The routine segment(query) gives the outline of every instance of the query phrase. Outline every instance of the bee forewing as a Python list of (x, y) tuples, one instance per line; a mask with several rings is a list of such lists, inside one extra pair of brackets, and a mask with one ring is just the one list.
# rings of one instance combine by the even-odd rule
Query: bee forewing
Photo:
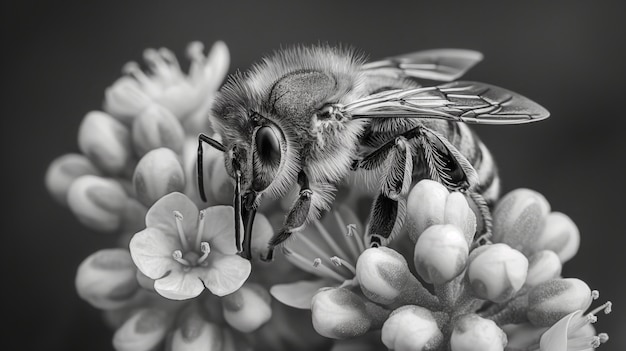
[(457, 79), (461, 76), (476, 64), (482, 60), (483, 56), (480, 52), (462, 49), (434, 49), (432, 50), (420, 51), (412, 53), (391, 57), (378, 61), (371, 62), (363, 65), (363, 69), (375, 74), (396, 77), (406, 76), (421, 79), (426, 79), (442, 81), (451, 81)]
[(459, 122), (483, 124), (517, 124), (537, 121), (549, 117), (549, 112), (540, 105), (521, 95), (503, 88), (479, 82), (457, 81), (433, 87), (417, 88), (387, 91), (372, 95), (343, 106), (338, 107), (353, 118), (428, 118), (452, 120)]

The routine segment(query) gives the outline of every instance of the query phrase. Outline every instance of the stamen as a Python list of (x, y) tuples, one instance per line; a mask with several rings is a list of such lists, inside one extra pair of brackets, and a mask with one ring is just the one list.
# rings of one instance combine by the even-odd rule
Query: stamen
[(327, 277), (333, 278), (339, 282), (343, 282), (347, 279), (325, 265), (322, 262), (321, 258), (316, 258), (313, 262), (313, 266), (321, 273)]
[(591, 293), (591, 298), (594, 300), (598, 299), (600, 295), (599, 296), (599, 291), (597, 290), (593, 290)]
[(190, 60), (201, 62), (205, 60), (203, 59), (205, 58), (203, 54), (204, 46), (202, 43), (198, 41), (193, 41), (195, 42), (190, 43), (187, 48), (187, 55)]
[(173, 211), (175, 217), (177, 229), (181, 243), (182, 247), (184, 251), (188, 251), (189, 249), (189, 245), (186, 238), (183, 227), (183, 220), (184, 218), (182, 214), (178, 211)]
[(191, 266), (190, 262), (183, 258), (183, 254), (181, 250), (175, 250), (172, 254), (173, 259), (187, 267)]
[[(333, 211), (333, 213), (338, 224), (340, 228), (348, 227), (345, 240), (352, 255), (352, 258), (356, 259), (361, 251), (359, 251), (351, 236), (353, 236), (354, 232), (355, 231), (351, 231), (349, 227), (345, 225), (345, 223), (343, 219), (338, 211)], [(346, 257), (348, 256), (343, 256)]]
[(337, 266), (337, 267), (342, 266), (343, 266), (349, 270), (350, 270), (352, 274), (356, 275), (356, 268), (350, 263), (336, 256), (334, 256), (330, 258), (331, 262)]
[(208, 257), (211, 250), (210, 251), (210, 246), (208, 242), (201, 242), (200, 245), (200, 249), (203, 254), (202, 255), (199, 259), (198, 257), (197, 263), (200, 264), (204, 263)]
[(604, 333), (600, 333), (599, 335), (598, 333), (599, 340), (600, 338), (600, 343), (606, 343), (609, 339), (609, 338), (608, 334)]
[(354, 237), (360, 251), (358, 252), (363, 252), (366, 248), (365, 249), (365, 244), (362, 236), (357, 232), (356, 228), (356, 224), (351, 224), (347, 226), (349, 231), (353, 232), (352, 233), (352, 237)]
[(199, 212), (199, 218), (198, 229), (195, 240), (195, 244), (194, 247), (201, 247), (202, 234), (204, 230), (205, 222), (205, 210), (203, 210)]
[(323, 238), (330, 247), (333, 252), (338, 254), (343, 257), (347, 257), (347, 255), (331, 236), (326, 229), (318, 220), (314, 220), (313, 222), (316, 227), (321, 234)]
[(587, 314), (590, 315), (596, 315), (599, 311), (603, 310), (604, 313), (607, 314), (611, 313), (612, 309), (612, 302), (609, 301), (604, 304), (596, 308)]
[(328, 257), (328, 253), (325, 252), (318, 246), (305, 236), (304, 235), (300, 235), (299, 237), (298, 235), (298, 240), (302, 240), (303, 243), (309, 248), (310, 248), (313, 254), (320, 257)]
[(597, 321), (597, 317), (591, 314), (588, 314), (583, 316), (577, 315), (572, 318), (571, 322), (567, 331), (567, 335), (571, 335), (586, 325), (591, 323), (595, 323)]

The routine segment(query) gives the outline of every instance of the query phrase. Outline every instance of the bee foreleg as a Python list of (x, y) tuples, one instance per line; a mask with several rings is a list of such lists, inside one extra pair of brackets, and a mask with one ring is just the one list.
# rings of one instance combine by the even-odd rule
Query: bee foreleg
[(282, 243), (290, 237), (295, 232), (301, 229), (305, 224), (309, 215), (312, 201), (313, 192), (309, 187), (308, 180), (304, 172), (301, 172), (298, 177), (298, 181), (301, 187), (298, 198), (286, 216), (284, 223), (283, 228), (270, 239), (268, 243), (268, 251), (267, 256), (262, 260), (267, 261), (271, 261), (273, 258), (273, 254), (274, 248)]

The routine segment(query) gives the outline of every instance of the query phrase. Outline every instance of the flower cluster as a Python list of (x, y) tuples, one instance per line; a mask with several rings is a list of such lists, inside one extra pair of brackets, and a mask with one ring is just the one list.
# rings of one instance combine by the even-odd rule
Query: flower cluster
[(408, 197), (406, 239), (401, 238), (389, 247), (364, 247), (362, 238), (355, 234), (363, 228), (354, 215), (342, 207), (314, 226), (316, 233), (300, 237), (289, 244), (286, 250), (288, 259), (300, 267), (317, 275), (320, 279), (275, 285), (270, 291), (275, 298), (293, 307), (311, 309), (313, 326), (322, 335), (336, 339), (360, 339), (375, 331), (386, 348), (397, 350), (581, 350), (595, 347), (609, 339), (605, 333), (596, 335), (591, 325), (599, 311), (610, 312), (610, 302), (584, 314), (598, 294), (579, 279), (561, 277), (561, 264), (574, 256), (579, 246), (579, 233), (574, 223), (564, 214), (550, 211), (549, 203), (539, 193), (526, 189), (515, 190), (503, 197), (495, 206), (492, 242), (480, 246), (475, 241), (476, 217), (464, 195), (459, 192), (449, 192), (442, 184), (424, 179), (412, 189)]
[[(150, 350), (161, 344), (173, 350), (186, 350), (200, 347), (218, 350), (233, 350), (248, 346), (237, 333), (251, 333), (271, 319), (270, 296), (266, 287), (249, 279), (252, 270), (251, 263), (235, 253), (233, 207), (221, 205), (232, 202), (232, 186), (224, 168), (222, 154), (209, 148), (205, 149), (204, 172), (210, 180), (207, 185), (208, 204), (199, 200), (196, 180), (197, 134), (211, 131), (208, 115), (212, 99), (228, 68), (229, 54), (225, 45), (218, 41), (205, 57), (201, 43), (192, 43), (187, 50), (191, 63), (188, 75), (183, 73), (173, 54), (167, 49), (145, 51), (144, 56), (150, 71), (144, 74), (136, 63), (128, 63), (124, 69), (126, 74), (105, 91), (104, 111), (91, 111), (84, 118), (78, 131), (78, 147), (82, 153), (64, 155), (51, 162), (46, 175), (46, 185), (55, 199), (69, 208), (79, 221), (92, 230), (117, 237), (120, 247), (99, 250), (85, 259), (77, 269), (76, 286), (79, 296), (97, 308), (104, 310), (107, 322), (116, 329), (112, 343), (117, 350)], [(255, 220), (253, 249), (264, 249), (262, 242), (272, 235), (273, 229), (262, 213)]]
[(205, 57), (201, 43), (191, 43), (187, 53), (191, 61), (188, 74), (182, 71), (172, 51), (147, 49), (143, 55), (149, 70), (144, 73), (136, 62), (124, 66), (125, 75), (106, 90), (103, 111), (88, 112), (80, 126), (77, 139), (80, 153), (64, 155), (50, 163), (45, 182), (54, 199), (68, 207), (80, 222), (94, 231), (112, 234), (120, 246), (96, 251), (79, 265), (75, 279), (78, 296), (105, 313), (106, 320), (115, 330), (112, 343), (116, 350), (237, 350), (241, 349), (360, 350), (547, 351), (588, 350), (608, 341), (606, 333), (597, 334), (592, 325), (600, 311), (610, 313), (610, 301), (587, 312), (599, 294), (579, 279), (561, 277), (562, 264), (574, 257), (581, 243), (575, 223), (563, 213), (552, 212), (546, 199), (534, 190), (518, 189), (508, 193), (493, 206), (493, 235), (481, 236), (485, 221), (469, 195), (450, 191), (435, 181), (421, 180), (408, 193), (405, 227), (387, 246), (369, 245), (366, 215), (374, 196), (356, 186), (340, 186), (334, 206), (293, 236), (270, 265), (260, 261), (269, 238), (280, 227), (297, 194), (297, 188), (278, 201), (264, 201), (255, 218), (252, 236), (253, 260), (245, 260), (236, 252), (233, 199), (233, 183), (225, 171), (223, 154), (211, 148), (204, 149), (203, 170), (208, 203), (200, 200), (196, 181), (197, 133), (213, 133), (208, 117), (212, 100), (228, 69), (229, 55), (226, 46), (218, 41)]

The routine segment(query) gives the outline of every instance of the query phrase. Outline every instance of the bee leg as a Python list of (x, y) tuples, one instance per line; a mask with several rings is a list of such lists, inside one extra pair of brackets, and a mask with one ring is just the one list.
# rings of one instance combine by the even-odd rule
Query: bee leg
[(305, 224), (311, 207), (313, 192), (309, 187), (308, 180), (304, 172), (300, 172), (298, 179), (301, 188), (298, 199), (297, 199), (287, 215), (282, 229), (272, 237), (268, 243), (268, 254), (261, 260), (266, 261), (271, 261), (273, 258), (273, 252), (275, 248), (286, 240), (295, 232), (299, 231)]
[(370, 239), (370, 244), (373, 245), (383, 244), (395, 236), (401, 229), (404, 222), (406, 211), (406, 201), (405, 197), (408, 192), (412, 180), (413, 160), (410, 146), (405, 137), (400, 136), (395, 139), (395, 145), (388, 149), (387, 157), (381, 183), (381, 191), (376, 198), (372, 207), (370, 215), (370, 221), (367, 232)]
[(483, 233), (473, 241), (478, 245), (483, 245), (491, 243), (490, 239), (492, 235), (492, 218), (490, 209), (485, 199), (480, 193), (469, 190), (468, 194), (470, 198), (474, 203), (477, 207), (481, 215), (483, 224)]

